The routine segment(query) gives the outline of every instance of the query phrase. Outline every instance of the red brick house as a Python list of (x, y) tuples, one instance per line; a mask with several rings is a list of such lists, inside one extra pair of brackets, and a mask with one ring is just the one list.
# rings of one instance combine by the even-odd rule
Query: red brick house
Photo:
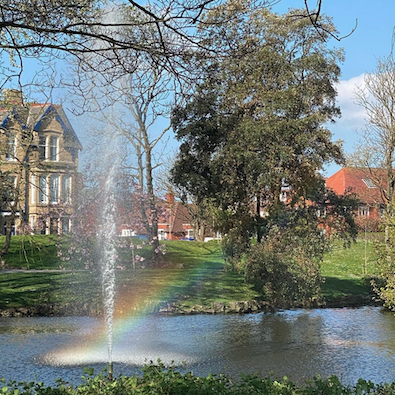
[[(191, 215), (189, 212), (187, 207), (183, 204), (175, 201), (174, 195), (170, 194), (166, 194), (166, 199), (158, 203), (159, 214), (158, 223), (158, 236), (159, 240), (181, 240), (179, 239), (193, 240), (194, 231), (193, 230)], [(142, 233), (141, 225), (139, 230), (134, 226), (123, 224), (121, 227), (121, 236), (144, 236), (144, 230)], [(149, 217), (149, 213), (147, 213), (147, 217)], [(126, 212), (124, 215), (127, 216)]]
[(177, 240), (184, 239), (193, 240), (194, 234), (194, 230), (191, 221), (191, 216), (186, 206), (180, 202), (176, 202), (173, 194), (168, 193), (166, 196), (165, 210), (159, 219), (158, 226), (158, 234), (159, 240)]
[(386, 203), (383, 192), (386, 187), (386, 175), (384, 169), (372, 169), (349, 167), (345, 167), (326, 179), (326, 187), (334, 191), (339, 195), (343, 195), (346, 193), (354, 193), (361, 202), (356, 213), (357, 221), (361, 227), (369, 227), (373, 229), (377, 226), (384, 214)]

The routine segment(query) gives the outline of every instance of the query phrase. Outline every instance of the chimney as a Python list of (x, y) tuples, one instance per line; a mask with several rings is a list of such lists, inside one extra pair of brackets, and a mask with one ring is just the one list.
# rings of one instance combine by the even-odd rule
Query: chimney
[(3, 95), (5, 104), (23, 105), (23, 98), (22, 91), (15, 89), (4, 89)]
[(170, 204), (171, 205), (175, 203), (175, 197), (173, 192), (171, 191), (173, 190), (169, 190), (169, 191), (165, 196), (166, 202)]

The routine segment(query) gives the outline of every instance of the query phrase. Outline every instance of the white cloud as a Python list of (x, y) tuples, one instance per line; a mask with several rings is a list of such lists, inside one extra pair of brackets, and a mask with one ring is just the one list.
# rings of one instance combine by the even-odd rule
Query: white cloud
[(361, 74), (348, 80), (344, 80), (335, 85), (338, 93), (337, 102), (340, 107), (342, 114), (341, 120), (344, 122), (356, 122), (362, 125), (364, 122), (365, 113), (363, 108), (355, 103), (355, 93), (358, 88), (363, 88), (364, 84), (364, 79), (365, 75)]

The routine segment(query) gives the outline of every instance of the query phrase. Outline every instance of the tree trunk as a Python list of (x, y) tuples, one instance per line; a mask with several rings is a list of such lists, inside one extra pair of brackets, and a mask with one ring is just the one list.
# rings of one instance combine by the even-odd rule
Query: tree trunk
[(11, 231), (12, 224), (12, 220), (7, 220), (6, 225), (6, 235), (5, 240), (2, 247), (0, 251), (0, 263), (3, 264), (3, 256), (7, 254), (8, 253), (11, 241), (12, 232)]
[(151, 225), (150, 230), (150, 241), (151, 241), (154, 254), (153, 253), (154, 265), (158, 260), (158, 254), (154, 252), (158, 250), (159, 245), (158, 234), (158, 215), (155, 197), (154, 192), (152, 171), (151, 156), (151, 149), (150, 145), (145, 145), (146, 165), (146, 176), (147, 192), (149, 205)]
[(260, 213), (261, 209), (261, 199), (259, 195), (257, 197), (256, 207), (257, 229), (257, 243), (261, 243), (262, 238), (261, 223), (260, 225), (261, 219)]

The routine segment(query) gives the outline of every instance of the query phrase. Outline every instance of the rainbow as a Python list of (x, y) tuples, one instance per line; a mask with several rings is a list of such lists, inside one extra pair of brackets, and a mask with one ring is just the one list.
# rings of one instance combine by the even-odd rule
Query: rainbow
[[(151, 329), (158, 324), (159, 316), (151, 313), (158, 307), (160, 302), (176, 300), (178, 294), (185, 295), (201, 285), (203, 278), (207, 278), (207, 272), (196, 266), (192, 269), (180, 269), (174, 270), (158, 269), (159, 275), (157, 283), (151, 280), (145, 284), (143, 275), (134, 277), (134, 285), (122, 284), (116, 292), (113, 333), (114, 345), (112, 355), (112, 362), (142, 366), (148, 362), (160, 360), (167, 365), (173, 363), (177, 364), (197, 362), (193, 357), (176, 352), (162, 351), (155, 347), (155, 338), (150, 342), (146, 337), (147, 328)], [(105, 326), (103, 320), (98, 320), (96, 327), (88, 328), (78, 335), (78, 340), (66, 347), (54, 350), (44, 355), (40, 359), (41, 363), (57, 366), (70, 366), (87, 365), (99, 363), (107, 363), (109, 359)], [(152, 342), (152, 348), (148, 345)], [(173, 284), (178, 284), (177, 288)]]

